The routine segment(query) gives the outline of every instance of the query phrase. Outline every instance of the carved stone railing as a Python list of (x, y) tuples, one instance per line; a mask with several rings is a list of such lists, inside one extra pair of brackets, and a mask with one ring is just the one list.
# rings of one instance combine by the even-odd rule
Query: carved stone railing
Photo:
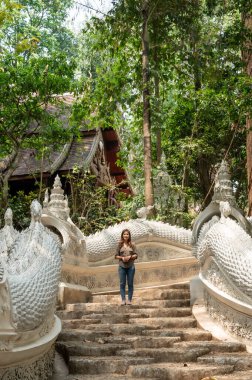
[(61, 259), (60, 242), (57, 236), (41, 224), (41, 206), (37, 201), (33, 201), (31, 207), (32, 220), (28, 229), (19, 233), (12, 227), (12, 213), (9, 208), (5, 214), (5, 226), (0, 232), (0, 357), (0, 378), (6, 380), (47, 380), (52, 373), (54, 358), (54, 352), (53, 345), (61, 329), (61, 322), (54, 314), (61, 269)]
[(193, 236), (193, 241), (194, 245), (193, 250), (200, 264), (200, 272), (199, 276), (202, 286), (202, 299), (206, 311), (213, 321), (223, 327), (226, 332), (251, 343), (252, 336), (252, 250), (251, 225), (236, 205), (232, 192), (232, 186), (228, 169), (227, 164), (223, 161), (217, 175), (215, 187), (215, 192), (212, 203), (201, 213), (194, 223)]
[[(32, 218), (30, 226), (27, 230), (19, 233), (12, 227), (12, 214), (9, 209), (5, 215), (5, 226), (0, 232), (0, 351), (0, 378), (7, 380), (27, 379), (42, 380), (47, 379), (52, 370), (53, 356), (53, 344), (61, 327), (60, 322), (54, 315), (55, 300), (59, 279), (70, 284), (69, 291), (73, 303), (75, 291), (83, 303), (85, 294), (118, 290), (117, 264), (114, 259), (115, 251), (123, 229), (128, 228), (137, 247), (138, 253), (135, 282), (136, 287), (163, 285), (176, 282), (188, 281), (199, 274), (205, 310), (217, 323), (231, 333), (248, 341), (252, 340), (252, 226), (236, 205), (232, 192), (232, 186), (227, 166), (223, 161), (217, 176), (213, 201), (199, 216), (195, 221), (193, 231), (184, 229), (161, 222), (149, 221), (143, 217), (118, 224), (86, 238), (82, 233), (71, 221), (67, 199), (64, 195), (59, 177), (57, 177), (50, 195), (46, 194), (42, 216), (40, 206), (35, 202), (32, 209)], [(196, 258), (192, 256), (192, 241), (194, 254)]]
[(164, 223), (146, 220), (148, 209), (143, 208), (138, 211), (139, 219), (120, 223), (95, 234), (85, 237), (79, 229), (74, 225), (69, 216), (69, 210), (66, 197), (64, 195), (59, 177), (56, 177), (51, 194), (47, 194), (44, 204), (42, 220), (45, 225), (58, 233), (63, 244), (63, 263), (61, 280), (66, 283), (84, 286), (93, 292), (118, 290), (117, 266), (118, 264), (114, 257), (121, 233), (124, 228), (130, 229), (133, 241), (137, 244), (138, 258), (136, 265), (136, 286), (148, 286), (178, 281), (188, 280), (198, 273), (198, 264), (191, 251), (191, 243), (192, 235), (191, 231)]

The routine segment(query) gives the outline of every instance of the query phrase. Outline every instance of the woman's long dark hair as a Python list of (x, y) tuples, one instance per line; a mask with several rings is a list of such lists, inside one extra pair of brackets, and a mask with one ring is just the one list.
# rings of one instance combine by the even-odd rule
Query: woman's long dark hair
[(123, 236), (124, 233), (127, 232), (129, 233), (129, 237), (128, 244), (131, 248), (132, 247), (131, 236), (130, 230), (128, 229), (124, 229), (121, 233), (121, 239), (119, 243), (119, 248), (120, 248), (122, 247), (124, 243)]

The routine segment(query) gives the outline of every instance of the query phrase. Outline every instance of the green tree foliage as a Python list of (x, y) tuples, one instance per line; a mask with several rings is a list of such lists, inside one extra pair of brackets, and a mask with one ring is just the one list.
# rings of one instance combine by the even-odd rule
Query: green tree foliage
[[(73, 121), (78, 124), (89, 119), (89, 127), (117, 127), (123, 141), (118, 163), (127, 169), (133, 180), (133, 186), (138, 185), (139, 195), (131, 209), (142, 206), (144, 184), (143, 113), (143, 95), (145, 90), (150, 121), (153, 166), (160, 164), (160, 143), (165, 156), (165, 164), (178, 198), (183, 200), (174, 210), (168, 201), (167, 215), (157, 215), (161, 220), (169, 220), (169, 213), (183, 214), (180, 219), (189, 221), (188, 214), (195, 205), (203, 207), (209, 203), (213, 190), (212, 186), (218, 163), (224, 158), (229, 159), (238, 203), (243, 209), (246, 205), (246, 169), (246, 122), (251, 115), (252, 97), (251, 77), (246, 70), (251, 52), (251, 31), (244, 20), (251, 14), (251, 1), (239, 0), (186, 0), (116, 0), (112, 9), (105, 18), (93, 18), (80, 36), (78, 68), (79, 86), (75, 88), (79, 99), (73, 109)], [(54, 94), (69, 90), (74, 73), (75, 45), (71, 35), (62, 25), (69, 1), (18, 1), (19, 6), (6, 0), (0, 10), (1, 45), (0, 58), (0, 82), (3, 90), (0, 96), (0, 138), (1, 154), (10, 156), (6, 159), (6, 167), (14, 167), (17, 148), (36, 146), (47, 149), (49, 139), (57, 144), (68, 137), (53, 116), (45, 112), (45, 107), (56, 100)], [(146, 22), (148, 37), (148, 64), (145, 68), (145, 81), (143, 77), (143, 44), (143, 10), (148, 11)], [(88, 214), (104, 220), (110, 219), (98, 208)], [(32, 122), (39, 132), (34, 139), (28, 129)], [(85, 192), (83, 181), (79, 179), (80, 192)], [(118, 218), (118, 210), (113, 210), (111, 219)], [(127, 202), (125, 218), (130, 217), (129, 206)], [(76, 214), (76, 221), (83, 217), (80, 209)], [(95, 230), (97, 226), (87, 226), (87, 231)], [(12, 10), (7, 18), (6, 9)], [(3, 183), (9, 174), (7, 169)], [(153, 175), (157, 172), (154, 166)]]
[[(197, 38), (195, 44), (195, 32), (190, 38), (184, 37), (181, 53), (181, 61), (183, 70), (178, 74), (175, 70), (178, 85), (173, 86), (175, 96), (173, 106), (169, 111), (168, 120), (166, 149), (170, 170), (180, 167), (180, 175), (183, 181), (185, 170), (185, 162), (187, 165), (187, 186), (195, 188), (205, 205), (210, 201), (213, 188), (211, 187), (216, 169), (216, 165), (222, 158), (229, 158), (232, 168), (232, 174), (240, 190), (244, 189), (246, 152), (245, 147), (246, 140), (244, 127), (246, 114), (251, 111), (251, 79), (244, 74), (243, 64), (240, 52), (243, 44), (244, 32), (238, 3), (231, 5), (218, 3), (218, 7), (210, 9), (202, 7), (202, 16), (197, 23)], [(175, 153), (177, 160), (173, 163)], [(237, 190), (237, 197), (241, 193)]]
[[(97, 186), (97, 180), (95, 176), (79, 168), (75, 168), (74, 171), (66, 176), (66, 186), (70, 188), (69, 203), (71, 211), (71, 218), (73, 221), (82, 231), (86, 235), (99, 231), (108, 226), (113, 225), (122, 221), (130, 219), (132, 216), (132, 204), (130, 204), (130, 208), (126, 207), (128, 203), (123, 193), (120, 193), (114, 185), (101, 186)], [(111, 202), (109, 193), (114, 193), (113, 202)], [(125, 207), (119, 207), (122, 202), (126, 202)]]
[[(134, 141), (135, 150), (143, 163), (136, 165), (138, 173), (142, 177), (144, 165), (145, 183), (150, 174), (146, 172), (151, 169), (150, 135), (151, 121), (156, 129), (160, 129), (161, 115), (159, 104), (152, 90), (154, 78), (160, 79), (162, 73), (158, 58), (164, 52), (165, 36), (169, 30), (181, 20), (180, 25), (184, 26), (184, 18), (188, 22), (197, 12), (197, 1), (186, 2), (182, 1), (177, 2), (171, 1), (117, 1), (108, 16), (104, 19), (96, 19), (85, 29), (85, 37), (89, 42), (89, 56), (93, 58), (89, 62), (93, 68), (89, 72), (89, 76), (84, 75), (87, 70), (83, 71), (84, 76), (82, 79), (84, 94), (81, 104), (80, 116), (93, 115), (90, 126), (99, 124), (103, 126), (121, 126), (127, 122), (130, 128), (121, 128), (122, 134), (126, 134), (125, 143), (125, 151), (134, 150), (132, 142)], [(93, 51), (99, 52), (99, 56), (94, 59)], [(150, 120), (150, 110), (154, 111)], [(156, 79), (156, 89), (159, 83)], [(124, 161), (122, 152), (121, 162)], [(142, 164), (147, 161), (146, 165)]]
[(0, 4), (0, 28), (2, 27), (7, 20), (11, 20), (14, 12), (22, 7), (16, 2), (7, 0), (2, 0)]
[[(48, 151), (50, 144), (52, 149), (68, 140), (73, 130), (64, 128), (58, 116), (62, 111), (63, 103), (60, 102), (60, 94), (70, 91), (74, 77), (75, 67), (75, 41), (73, 35), (62, 25), (70, 4), (69, 0), (60, 1), (56, 0), (50, 1), (42, 0), (38, 1), (26, 0), (18, 2), (18, 6), (5, 2), (5, 8), (11, 7), (11, 13), (10, 17), (3, 16), (1, 28), (0, 73), (0, 157), (6, 157), (2, 167), (1, 182), (3, 189), (3, 203), (6, 204), (8, 192), (8, 180), (15, 168), (18, 153), (20, 149), (32, 147), (37, 149), (40, 155)], [(48, 106), (57, 105), (58, 112), (48, 112)], [(4, 8), (0, 9), (4, 12)]]
[[(172, 177), (175, 187), (179, 185), (187, 200), (183, 205), (185, 213), (197, 201), (203, 207), (209, 203), (213, 190), (212, 186), (218, 163), (224, 158), (229, 160), (236, 188), (236, 195), (240, 206), (244, 208), (244, 191), (246, 187), (246, 133), (244, 128), (246, 116), (251, 111), (251, 78), (246, 75), (241, 55), (241, 49), (245, 41), (251, 41), (251, 37), (242, 23), (241, 14), (250, 11), (252, 2), (230, 1), (221, 2), (189, 1), (150, 1), (149, 31), (150, 35), (150, 92), (153, 152), (153, 162), (157, 159), (154, 148), (156, 141), (155, 131), (160, 129), (162, 134), (162, 147), (165, 153), (167, 169)], [(115, 1), (115, 6), (106, 18), (100, 20), (94, 19), (86, 29), (83, 37), (89, 41), (90, 62), (84, 67), (93, 68), (83, 73), (82, 83), (85, 90), (83, 114), (93, 113), (94, 124), (120, 126), (123, 144), (120, 156), (120, 164), (126, 166), (131, 172), (136, 181), (143, 177), (142, 165), (143, 157), (141, 124), (142, 118), (141, 40), (142, 2), (132, 0), (126, 1)], [(158, 83), (158, 93), (155, 87)]]
[[(29, 227), (31, 220), (31, 212), (30, 207), (33, 200), (38, 199), (38, 192), (29, 192), (29, 194), (26, 194), (22, 191), (18, 191), (15, 195), (10, 198), (8, 206), (12, 209), (13, 213), (13, 223), (16, 229), (21, 231), (22, 230)], [(1, 209), (1, 214), (0, 212), (1, 220), (5, 219), (4, 218), (4, 209)], [(3, 227), (2, 225), (1, 228)]]

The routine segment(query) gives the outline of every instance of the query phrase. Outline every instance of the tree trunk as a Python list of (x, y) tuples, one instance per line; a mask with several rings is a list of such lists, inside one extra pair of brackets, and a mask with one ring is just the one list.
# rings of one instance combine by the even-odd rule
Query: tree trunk
[[(252, 119), (251, 114), (248, 114), (246, 118), (246, 127), (247, 133), (246, 144), (247, 166), (247, 172), (248, 194), (248, 216), (252, 216)], [(248, 76), (252, 77), (252, 41), (246, 39), (243, 50), (242, 55), (244, 61), (246, 66), (246, 72)], [(243, 24), (251, 34), (252, 31), (252, 14), (245, 14), (242, 16)]]
[(152, 167), (151, 144), (151, 131), (150, 110), (149, 71), (149, 39), (148, 28), (149, 6), (149, 0), (144, 0), (143, 3), (142, 14), (143, 18), (142, 31), (142, 65), (143, 87), (143, 125), (144, 147), (144, 165), (145, 187), (145, 205), (149, 206), (154, 204), (153, 188), (152, 181)]
[(248, 193), (248, 216), (252, 216), (252, 119), (248, 116), (247, 115), (246, 122), (246, 128), (247, 132), (246, 143), (246, 148), (247, 168), (247, 173)]
[[(158, 71), (158, 52), (157, 41), (155, 41), (154, 45), (154, 55), (153, 53), (155, 69), (154, 70), (154, 85), (155, 95), (156, 113), (157, 115), (155, 119), (156, 121), (156, 155), (157, 165), (159, 165), (161, 161), (162, 149), (161, 143), (162, 137), (161, 133), (160, 120), (160, 115), (159, 117), (160, 111), (160, 90), (159, 92), (160, 81)], [(157, 30), (158, 26), (154, 23), (154, 36), (158, 35), (157, 34)]]
[(17, 165), (18, 158), (17, 151), (15, 152), (13, 152), (11, 156), (11, 160), (9, 161), (9, 165), (7, 169), (1, 176), (2, 188), (2, 192), (1, 201), (0, 203), (1, 207), (5, 209), (6, 208), (8, 204), (9, 188), (9, 179), (14, 171)]
[[(207, 157), (202, 156), (198, 157), (197, 164), (197, 169), (202, 190), (203, 194), (205, 198), (204, 200), (204, 204), (202, 206), (203, 208), (207, 207), (210, 203), (212, 199), (213, 193), (213, 188), (211, 188), (211, 178), (209, 174), (210, 170), (209, 166), (207, 163), (208, 161)], [(212, 189), (211, 190), (211, 191), (208, 190)]]

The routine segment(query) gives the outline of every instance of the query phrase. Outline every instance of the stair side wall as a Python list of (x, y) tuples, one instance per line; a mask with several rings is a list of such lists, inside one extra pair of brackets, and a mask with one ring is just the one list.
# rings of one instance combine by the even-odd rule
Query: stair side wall
[[(192, 257), (187, 257), (168, 260), (135, 263), (136, 271), (134, 284), (136, 288), (161, 285), (184, 281), (188, 281), (197, 275), (199, 271), (199, 265), (196, 259)], [(118, 265), (107, 265), (96, 267), (89, 267), (83, 268), (77, 266), (64, 264), (63, 267), (61, 281), (67, 283), (85, 286), (92, 292), (96, 292), (117, 291), (119, 288)]]

